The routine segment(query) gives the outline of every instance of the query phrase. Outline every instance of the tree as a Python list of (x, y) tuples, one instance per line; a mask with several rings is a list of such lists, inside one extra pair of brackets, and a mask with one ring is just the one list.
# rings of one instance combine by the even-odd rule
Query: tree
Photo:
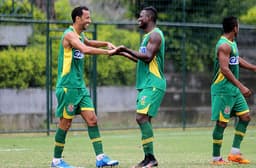
[[(166, 50), (167, 59), (172, 59), (176, 71), (181, 71), (183, 66), (182, 56), (184, 52), (186, 56), (186, 70), (193, 71), (200, 71), (211, 70), (211, 67), (214, 55), (214, 48), (216, 40), (221, 33), (221, 29), (217, 28), (213, 24), (220, 24), (224, 16), (233, 15), (238, 17), (245, 14), (250, 7), (256, 4), (256, 0), (206, 0), (135, 0), (130, 2), (130, 9), (131, 13), (127, 16), (137, 17), (138, 12), (145, 6), (154, 6), (158, 11), (158, 21), (176, 24), (185, 23), (188, 25), (184, 27), (183, 26), (163, 27), (162, 28), (166, 37)], [(251, 10), (249, 16), (244, 16), (242, 21), (251, 20), (249, 23), (255, 23), (255, 19), (249, 19), (252, 14)], [(204, 25), (208, 24), (208, 26)]]
[(256, 23), (256, 6), (254, 6), (248, 10), (245, 14), (240, 17), (241, 22), (248, 24), (252, 24), (255, 25)]
[(55, 0), (38, 0), (34, 0), (35, 6), (36, 6), (46, 13), (47, 13), (47, 1), (51, 4), (49, 4), (50, 10), (49, 8), (50, 14), (50, 19), (56, 19), (56, 16), (54, 8)]

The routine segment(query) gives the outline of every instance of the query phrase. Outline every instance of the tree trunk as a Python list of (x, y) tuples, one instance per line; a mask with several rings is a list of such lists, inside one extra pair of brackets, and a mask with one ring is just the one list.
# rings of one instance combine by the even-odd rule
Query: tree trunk
[[(35, 6), (36, 6), (42, 10), (46, 13), (47, 13), (47, 0), (34, 0)], [(49, 6), (50, 10), (49, 9), (50, 13), (50, 19), (56, 19), (56, 16), (54, 8), (54, 1), (56, 0), (49, 0), (49, 4), (50, 2)]]

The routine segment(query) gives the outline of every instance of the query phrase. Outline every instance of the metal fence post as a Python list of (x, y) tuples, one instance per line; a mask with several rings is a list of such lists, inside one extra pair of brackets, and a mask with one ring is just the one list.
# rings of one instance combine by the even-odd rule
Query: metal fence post
[[(184, 131), (186, 127), (186, 45), (185, 47), (186, 43), (186, 35), (184, 29), (186, 28), (184, 27), (181, 29), (183, 30), (182, 41), (182, 72), (183, 79), (182, 86), (182, 127)], [(186, 21), (186, 10), (185, 12), (186, 6), (186, 0), (183, 0), (183, 23), (187, 22)]]
[(46, 32), (46, 90), (47, 98), (46, 96), (47, 107), (46, 105), (47, 109), (47, 135), (50, 135), (50, 107), (51, 109), (50, 104), (50, 75), (49, 76), (50, 72), (50, 68), (49, 61), (50, 63), (49, 52), (49, 22), (50, 15), (49, 6), (50, 8), (49, 4), (49, 0), (47, 0), (47, 15)]
[[(92, 87), (93, 101), (96, 115), (97, 113), (97, 56), (95, 55), (93, 56), (92, 57), (92, 77), (91, 82), (92, 80), (92, 86), (90, 87)], [(94, 26), (94, 30), (92, 34), (93, 34), (93, 39), (96, 40), (97, 38), (97, 23), (93, 24)]]

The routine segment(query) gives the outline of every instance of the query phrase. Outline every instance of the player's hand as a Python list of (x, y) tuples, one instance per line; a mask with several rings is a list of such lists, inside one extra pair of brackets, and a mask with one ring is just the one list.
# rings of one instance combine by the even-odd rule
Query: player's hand
[(117, 47), (117, 54), (121, 52), (124, 52), (126, 47), (123, 45), (121, 45)]
[(118, 53), (118, 48), (116, 48), (108, 50), (108, 55), (110, 56), (114, 55)]
[(126, 47), (123, 45), (122, 45), (117, 48), (119, 48), (119, 52), (122, 52), (126, 50)]
[(252, 94), (251, 90), (244, 86), (240, 88), (240, 90), (244, 97), (248, 97)]
[(111, 50), (112, 49), (118, 48), (116, 46), (109, 42), (107, 44), (107, 48)]
[(121, 54), (123, 51), (124, 53), (124, 51), (126, 47), (122, 45), (120, 46), (119, 46), (111, 50), (109, 50), (109, 54), (110, 56), (117, 55), (124, 55), (125, 57), (125, 54)]

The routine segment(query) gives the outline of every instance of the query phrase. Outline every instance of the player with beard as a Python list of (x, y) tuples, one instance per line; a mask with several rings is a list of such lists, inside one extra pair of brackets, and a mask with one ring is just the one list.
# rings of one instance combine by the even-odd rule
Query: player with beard
[[(118, 161), (112, 160), (104, 154), (102, 142), (97, 123), (97, 119), (92, 101), (89, 93), (84, 81), (84, 54), (96, 55), (98, 54), (111, 55), (116, 52), (116, 47), (112, 44), (108, 42), (89, 40), (84, 35), (83, 31), (87, 29), (91, 22), (90, 12), (88, 8), (84, 6), (73, 8), (72, 15), (73, 25), (64, 31), (60, 43), (58, 59), (58, 78), (56, 88), (56, 95), (58, 104), (55, 116), (60, 118), (58, 127), (56, 131), (55, 138), (54, 156), (52, 162), (51, 167), (58, 168), (73, 168), (62, 159), (62, 155), (64, 148), (66, 136), (75, 115), (81, 115), (87, 125), (88, 134), (93, 146), (94, 151), (96, 155), (96, 167), (114, 166), (118, 165)], [(108, 47), (109, 50), (98, 48), (100, 47)]]

